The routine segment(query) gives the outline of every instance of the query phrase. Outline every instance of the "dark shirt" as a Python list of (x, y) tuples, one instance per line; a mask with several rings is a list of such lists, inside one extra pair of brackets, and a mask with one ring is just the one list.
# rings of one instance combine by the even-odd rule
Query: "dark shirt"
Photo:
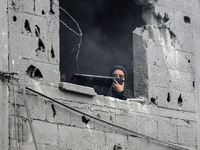
[(108, 96), (115, 97), (113, 98), (118, 98), (122, 100), (127, 100), (127, 98), (132, 98), (133, 97), (133, 93), (131, 89), (127, 86), (125, 85), (124, 91), (120, 92), (115, 91), (112, 87), (112, 89), (109, 93)]

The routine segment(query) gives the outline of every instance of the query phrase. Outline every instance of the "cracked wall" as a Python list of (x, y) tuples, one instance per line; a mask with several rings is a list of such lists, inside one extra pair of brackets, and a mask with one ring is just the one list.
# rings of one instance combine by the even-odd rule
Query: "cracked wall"
[[(11, 149), (33, 150), (37, 144), (38, 149), (42, 150), (57, 149), (103, 149), (153, 150), (192, 149), (199, 149), (199, 109), (197, 109), (197, 98), (199, 87), (199, 76), (195, 76), (194, 66), (199, 64), (199, 60), (194, 61), (195, 55), (198, 54), (198, 41), (196, 42), (195, 37), (199, 38), (194, 32), (197, 27), (200, 27), (200, 23), (195, 24), (195, 14), (199, 8), (195, 0), (186, 2), (183, 0), (172, 1), (156, 0), (136, 0), (137, 4), (142, 4), (143, 8), (143, 17), (147, 25), (137, 29), (133, 32), (134, 58), (134, 67), (135, 95), (149, 98), (146, 100), (137, 98), (126, 101), (122, 101), (118, 99), (97, 95), (90, 89), (69, 84), (62, 83), (64, 91), (60, 90), (59, 83), (59, 20), (58, 22), (59, 11), (55, 4), (59, 4), (57, 0), (32, 1), (18, 0), (2, 0), (0, 3), (0, 10), (1, 48), (2, 52), (0, 55), (1, 60), (0, 71), (0, 120), (1, 130), (0, 141), (0, 149), (4, 150)], [(37, 93), (29, 90), (23, 90), (24, 86), (37, 91)], [(85, 113), (80, 115), (79, 111)], [(28, 107), (28, 115), (26, 107)], [(34, 134), (30, 131), (34, 130)]]
[[(195, 0), (191, 1), (175, 1), (177, 2), (158, 0), (160, 1), (147, 1), (137, 1), (137, 3), (143, 5), (143, 18), (147, 25), (133, 31), (133, 41), (134, 49), (133, 47), (134, 67), (134, 94), (136, 97), (145, 96), (153, 104), (158, 107), (163, 108), (163, 110), (176, 110), (177, 113), (184, 112), (184, 113), (189, 112), (198, 116), (198, 97), (199, 93), (195, 83), (197, 74), (195, 74), (196, 70), (195, 53), (198, 53), (198, 49), (195, 48), (196, 43), (195, 39), (196, 35), (195, 25), (196, 26), (195, 14), (197, 14), (198, 4)], [(198, 123), (191, 128), (190, 124), (172, 129), (169, 125), (166, 129), (163, 129), (163, 134), (165, 134), (165, 130), (178, 132), (177, 140), (175, 136), (167, 140), (175, 139), (179, 143), (186, 144), (189, 140), (185, 134), (185, 132), (198, 129)], [(193, 132), (192, 134), (188, 135), (193, 141), (197, 141), (198, 134)], [(168, 138), (168, 134), (162, 137)], [(194, 125), (197, 120), (193, 120)], [(195, 144), (194, 149), (196, 149), (197, 144)], [(162, 119), (158, 122), (162, 123)], [(159, 124), (158, 129), (159, 131)]]
[[(1, 97), (0, 104), (0, 127), (1, 125), (0, 132), (1, 132), (0, 137), (0, 149), (4, 150), (8, 149), (8, 89), (5, 80), (1, 75), (0, 78), (0, 93)], [(8, 71), (8, 60), (7, 62), (8, 54), (8, 32), (7, 34), (8, 28), (7, 17), (6, 10), (7, 2), (6, 0), (2, 0), (1, 2), (0, 0), (0, 12), (1, 10), (0, 16), (1, 20), (0, 21), (0, 43), (1, 47), (0, 60), (0, 71)]]
[[(34, 75), (30, 75), (30, 65), (40, 69), (38, 69), (41, 73), (40, 77), (42, 77), (42, 83), (52, 85), (56, 85), (59, 78), (59, 25), (58, 17), (59, 15), (59, 8), (52, 4), (53, 3), (57, 4), (57, 1), (33, 1), (29, 2), (21, 0), (9, 0), (8, 3), (9, 22), (10, 54), (10, 68), (13, 72), (17, 72), (22, 80), (26, 79), (29, 83), (29, 76), (34, 80), (39, 78), (35, 78)], [(50, 67), (52, 69), (46, 69)]]
[(136, 96), (146, 96), (154, 103), (160, 107), (165, 107), (165, 108), (189, 111), (194, 112), (196, 111), (195, 91), (195, 74), (194, 61), (195, 51), (192, 46), (195, 43), (192, 39), (194, 35), (194, 31), (192, 29), (194, 26), (194, 17), (192, 9), (194, 6), (194, 1), (188, 2), (184, 2), (184, 7), (186, 8), (175, 9), (175, 6), (171, 7), (171, 3), (165, 3), (159, 0), (156, 4), (149, 3), (151, 4), (143, 6), (143, 17), (147, 25), (137, 29), (133, 32), (134, 58), (134, 82), (135, 80), (134, 88)]

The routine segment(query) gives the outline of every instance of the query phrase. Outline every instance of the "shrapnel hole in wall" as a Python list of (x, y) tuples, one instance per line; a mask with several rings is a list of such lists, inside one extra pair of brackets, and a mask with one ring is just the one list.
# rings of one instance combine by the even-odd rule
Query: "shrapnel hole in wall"
[(170, 38), (172, 39), (176, 38), (176, 37), (175, 33), (171, 30), (169, 28)]
[(180, 93), (178, 100), (178, 101), (179, 106), (183, 106), (182, 105), (183, 100), (181, 95)]
[(38, 25), (35, 25), (35, 34), (39, 39), (40, 33), (40, 29)]
[(38, 45), (38, 49), (35, 51), (38, 52), (40, 50), (42, 50), (43, 53), (45, 50), (45, 46), (42, 40), (39, 38)]
[(42, 11), (42, 15), (45, 15), (45, 11), (43, 9)]
[(28, 76), (34, 79), (39, 79), (43, 78), (43, 76), (39, 69), (38, 70), (35, 66), (31, 65), (27, 68), (26, 72)]
[(89, 124), (87, 123), (91, 120), (85, 116), (82, 116), (82, 122), (86, 124)]
[(54, 10), (53, 9), (53, 0), (50, 0), (50, 12), (49, 10), (50, 14), (55, 14)]
[(11, 5), (15, 10), (18, 9), (20, 9), (20, 5), (16, 5), (17, 2), (18, 4), (19, 0), (18, 1), (16, 0), (12, 0)]
[(163, 21), (164, 19), (164, 23), (165, 22), (169, 21), (169, 17), (167, 13), (165, 13), (164, 16)]
[(113, 117), (111, 115), (110, 117), (110, 121), (113, 121)]
[(56, 110), (54, 104), (51, 105), (51, 106), (53, 113), (53, 118), (55, 118), (56, 114)]
[(51, 58), (55, 58), (55, 53), (52, 45), (51, 47)]
[(38, 46), (40, 50), (44, 51), (45, 50), (45, 46), (42, 40), (40, 39), (39, 38)]
[(12, 0), (11, 5), (12, 6), (15, 8), (15, 4)]
[(167, 96), (167, 101), (170, 102), (170, 93), (168, 93)]
[(190, 25), (191, 22), (190, 17), (186, 16), (184, 16), (184, 19), (185, 23), (189, 23)]
[(152, 97), (151, 100), (152, 103), (157, 105), (157, 103), (156, 98)]
[(25, 20), (24, 27), (26, 31), (31, 32), (31, 30), (30, 25), (28, 20)]
[(44, 52), (45, 50), (45, 46), (43, 42), (40, 37), (40, 29), (38, 25), (35, 25), (35, 34), (38, 38), (38, 48), (36, 50), (36, 54), (37, 52), (36, 56), (38, 56), (38, 51), (40, 51)]
[(113, 150), (122, 150), (122, 146), (118, 143), (119, 144), (115, 144), (113, 148)]
[(194, 80), (192, 84), (193, 86), (195, 89), (195, 82)]
[(13, 21), (16, 22), (17, 21), (17, 17), (15, 16), (13, 16)]
[(34, 4), (33, 10), (35, 11), (35, 0), (33, 0)]

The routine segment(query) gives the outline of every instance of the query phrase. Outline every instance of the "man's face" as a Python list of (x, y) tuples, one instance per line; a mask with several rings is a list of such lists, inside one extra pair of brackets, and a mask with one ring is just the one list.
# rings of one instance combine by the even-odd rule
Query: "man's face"
[(125, 76), (123, 71), (118, 69), (114, 71), (112, 75), (112, 77), (118, 78), (122, 80), (125, 80)]

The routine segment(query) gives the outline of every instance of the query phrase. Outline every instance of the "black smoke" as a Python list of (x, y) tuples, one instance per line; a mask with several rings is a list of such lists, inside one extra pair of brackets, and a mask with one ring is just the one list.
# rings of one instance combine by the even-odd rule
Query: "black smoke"
[[(128, 75), (128, 80), (130, 85), (133, 85), (133, 64), (132, 66), (133, 57), (132, 32), (136, 27), (140, 27), (145, 24), (141, 17), (142, 13), (142, 9), (141, 6), (135, 4), (134, 0), (67, 0), (60, 0), (60, 6), (63, 8), (73, 16), (79, 24), (83, 34), (82, 43), (79, 56), (78, 63), (80, 70), (78, 70), (75, 58), (76, 58), (76, 50), (72, 54), (71, 52), (74, 46), (79, 43), (80, 38), (64, 26), (65, 25), (60, 24), (60, 47), (61, 51), (60, 58), (60, 71), (66, 75), (67, 81), (69, 81), (74, 73), (81, 73), (99, 75), (109, 75), (110, 70), (114, 65), (118, 64), (122, 65), (127, 69)], [(73, 21), (62, 11), (60, 11), (60, 19), (72, 28), (78, 32), (78, 29)]]

